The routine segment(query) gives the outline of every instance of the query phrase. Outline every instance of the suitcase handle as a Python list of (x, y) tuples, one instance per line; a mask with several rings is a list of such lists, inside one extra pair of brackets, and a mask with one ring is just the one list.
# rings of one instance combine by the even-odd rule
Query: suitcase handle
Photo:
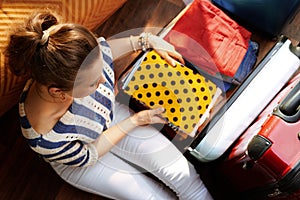
[(244, 163), (246, 164), (245, 167), (250, 168), (252, 167), (251, 162), (254, 161), (258, 160), (272, 145), (272, 143), (269, 139), (264, 137), (265, 136), (259, 135), (255, 135), (249, 143), (247, 147), (248, 156), (253, 160), (250, 162)]
[(299, 121), (300, 117), (300, 80), (297, 84), (278, 106), (274, 109), (273, 114), (277, 116), (290, 123), (293, 123)]

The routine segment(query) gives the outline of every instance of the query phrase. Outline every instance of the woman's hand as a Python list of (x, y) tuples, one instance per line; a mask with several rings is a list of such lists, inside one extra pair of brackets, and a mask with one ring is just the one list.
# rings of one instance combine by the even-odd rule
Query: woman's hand
[(144, 110), (134, 114), (131, 118), (132, 123), (133, 123), (137, 126), (141, 126), (150, 124), (161, 123), (166, 123), (166, 120), (160, 115), (164, 112), (164, 108), (161, 107), (153, 109), (145, 110)]
[(176, 64), (176, 60), (177, 60), (183, 64), (184, 64), (184, 61), (180, 53), (177, 52), (172, 44), (169, 43), (162, 38), (158, 36), (150, 34), (148, 36), (148, 41), (151, 48), (155, 49), (158, 54), (162, 57), (170, 64), (173, 66), (177, 65)]

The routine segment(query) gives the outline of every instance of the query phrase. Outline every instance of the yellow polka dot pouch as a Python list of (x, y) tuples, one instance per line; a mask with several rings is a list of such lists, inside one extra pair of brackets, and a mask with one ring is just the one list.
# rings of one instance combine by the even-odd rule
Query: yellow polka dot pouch
[(162, 116), (167, 119), (168, 123), (175, 131), (179, 131), (191, 136), (195, 136), (197, 129), (208, 115), (214, 101), (215, 95), (218, 89), (216, 85), (196, 71), (178, 62), (175, 67), (169, 64), (154, 50), (153, 50), (146, 53), (127, 75), (123, 82), (123, 92), (149, 108), (153, 108), (161, 106), (165, 108), (165, 111)]

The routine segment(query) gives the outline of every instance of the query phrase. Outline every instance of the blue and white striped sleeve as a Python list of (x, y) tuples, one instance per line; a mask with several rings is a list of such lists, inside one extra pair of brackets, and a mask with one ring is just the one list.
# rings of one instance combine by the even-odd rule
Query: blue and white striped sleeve
[[(91, 143), (86, 143), (80, 140), (90, 140), (85, 136), (69, 133), (62, 133), (64, 134), (52, 132), (46, 135), (38, 135), (30, 133), (33, 130), (22, 127), (22, 131), (29, 144), (29, 146), (43, 158), (49, 162), (54, 162), (61, 163), (67, 165), (81, 167), (92, 165), (97, 161), (98, 157), (98, 153), (96, 147)], [(87, 138), (80, 138), (85, 137)]]

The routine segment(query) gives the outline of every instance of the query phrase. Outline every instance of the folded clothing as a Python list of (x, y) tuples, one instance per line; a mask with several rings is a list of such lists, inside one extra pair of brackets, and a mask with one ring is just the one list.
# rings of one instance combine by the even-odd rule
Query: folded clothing
[(231, 77), (217, 76), (211, 76), (207, 74), (206, 76), (220, 88), (223, 92), (227, 92), (228, 91), (236, 86), (240, 85), (245, 79), (248, 75), (253, 69), (257, 60), (257, 55), (259, 47), (258, 43), (255, 42), (250, 40), (249, 43), (249, 47), (242, 61), (242, 62), (234, 76), (235, 77)]
[(192, 63), (205, 71), (209, 74), (214, 76), (218, 74), (223, 76), (234, 77), (243, 61), (249, 46), (251, 34), (248, 30), (241, 26), (208, 0), (195, 0), (175, 24), (172, 28), (163, 38), (175, 46), (176, 50)]

